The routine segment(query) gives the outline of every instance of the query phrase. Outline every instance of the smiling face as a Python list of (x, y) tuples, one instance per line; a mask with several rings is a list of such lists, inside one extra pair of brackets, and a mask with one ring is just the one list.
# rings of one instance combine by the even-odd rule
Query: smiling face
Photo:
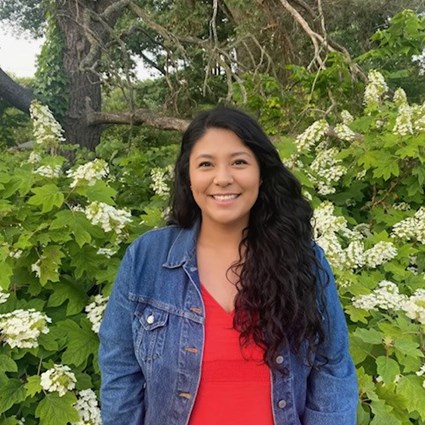
[(238, 226), (242, 229), (248, 225), (250, 211), (257, 199), (260, 185), (260, 170), (258, 162), (254, 154), (242, 141), (236, 134), (229, 130), (218, 128), (210, 128), (193, 146), (189, 159), (189, 175), (192, 193), (195, 201), (201, 210), (202, 218), (202, 225), (226, 225)]

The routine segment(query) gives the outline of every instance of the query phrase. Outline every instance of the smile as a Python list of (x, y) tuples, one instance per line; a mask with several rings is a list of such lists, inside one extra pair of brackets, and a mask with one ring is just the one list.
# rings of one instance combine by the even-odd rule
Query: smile
[(236, 199), (239, 195), (237, 194), (230, 194), (220, 195), (216, 194), (218, 195), (211, 195), (215, 200), (220, 201), (228, 201)]

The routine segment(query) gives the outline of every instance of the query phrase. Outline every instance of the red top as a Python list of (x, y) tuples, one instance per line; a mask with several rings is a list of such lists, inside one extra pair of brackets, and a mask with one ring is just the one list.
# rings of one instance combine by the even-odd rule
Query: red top
[(254, 343), (241, 350), (239, 342), (239, 334), (233, 327), (234, 312), (227, 313), (216, 300), (201, 286), (206, 313), (205, 332), (205, 341), (200, 385), (189, 425), (273, 425), (273, 419), (271, 399), (270, 369), (263, 361), (263, 350)]

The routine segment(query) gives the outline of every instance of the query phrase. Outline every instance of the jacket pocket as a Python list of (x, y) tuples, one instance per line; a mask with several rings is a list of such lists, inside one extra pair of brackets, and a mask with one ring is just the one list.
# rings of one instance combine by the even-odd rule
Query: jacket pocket
[(151, 361), (162, 356), (166, 336), (168, 319), (168, 312), (157, 308), (145, 303), (138, 303), (135, 313), (136, 339), (135, 347), (137, 356), (143, 361)]

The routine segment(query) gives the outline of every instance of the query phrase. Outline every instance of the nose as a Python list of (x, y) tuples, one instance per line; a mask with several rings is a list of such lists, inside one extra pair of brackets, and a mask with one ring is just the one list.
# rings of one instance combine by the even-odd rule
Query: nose
[(213, 183), (216, 185), (221, 186), (227, 186), (233, 183), (233, 178), (232, 173), (230, 168), (226, 166), (216, 167), (216, 173), (214, 177)]

